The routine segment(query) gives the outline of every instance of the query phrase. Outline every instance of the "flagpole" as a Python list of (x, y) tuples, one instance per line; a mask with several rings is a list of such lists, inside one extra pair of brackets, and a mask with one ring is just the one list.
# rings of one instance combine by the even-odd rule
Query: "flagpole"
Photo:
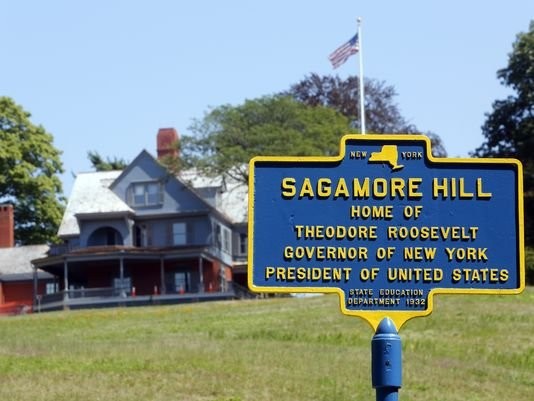
[(359, 81), (360, 103), (360, 122), (361, 134), (366, 134), (365, 119), (364, 91), (364, 85), (363, 62), (363, 53), (362, 38), (361, 21), (363, 20), (359, 16), (357, 20), (358, 24), (358, 44), (359, 51), (358, 49), (359, 57)]

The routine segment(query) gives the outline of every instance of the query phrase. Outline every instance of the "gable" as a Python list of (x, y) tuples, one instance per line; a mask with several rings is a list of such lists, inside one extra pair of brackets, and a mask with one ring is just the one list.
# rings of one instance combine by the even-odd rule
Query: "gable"
[(160, 214), (182, 214), (205, 213), (213, 208), (186, 184), (173, 175), (152, 156), (146, 151), (142, 151), (116, 179), (110, 187), (111, 191), (135, 212), (137, 216)]

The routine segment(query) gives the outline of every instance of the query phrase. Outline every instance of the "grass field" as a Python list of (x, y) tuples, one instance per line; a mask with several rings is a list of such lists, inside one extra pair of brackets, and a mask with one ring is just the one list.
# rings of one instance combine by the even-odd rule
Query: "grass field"
[[(280, 298), (267, 300), (211, 303), (159, 307), (63, 312), (0, 319), (0, 400), (56, 400), (128, 400), (305, 401), (375, 400), (370, 378), (370, 343), (373, 332), (363, 320), (340, 314), (336, 295), (303, 299)], [(403, 387), (400, 391), (400, 400), (471, 401), (513, 400), (534, 401), (534, 288), (529, 288), (520, 296), (436, 296), (434, 312), (430, 316), (409, 321), (400, 332), (403, 344)]]

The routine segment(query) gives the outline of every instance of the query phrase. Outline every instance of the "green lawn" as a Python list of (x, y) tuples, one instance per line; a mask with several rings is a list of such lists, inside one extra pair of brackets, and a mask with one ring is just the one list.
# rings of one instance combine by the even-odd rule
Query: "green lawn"
[[(370, 326), (361, 319), (344, 316), (340, 313), (336, 295), (303, 299), (280, 298), (267, 300), (226, 302), (173, 306), (50, 313), (0, 319), (0, 400), (104, 400), (187, 400), (250, 401), (375, 400), (370, 377), (370, 342), (373, 334)], [(400, 332), (403, 343), (403, 387), (400, 391), (400, 400), (472, 401), (515, 400), (533, 401), (534, 397), (534, 287), (517, 296), (437, 295), (433, 315), (409, 321)]]

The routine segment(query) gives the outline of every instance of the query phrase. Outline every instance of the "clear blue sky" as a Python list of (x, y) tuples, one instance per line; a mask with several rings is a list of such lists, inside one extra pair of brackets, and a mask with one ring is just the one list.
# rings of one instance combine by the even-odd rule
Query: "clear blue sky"
[(104, 156), (132, 159), (143, 149), (155, 153), (155, 136), (159, 127), (175, 127), (182, 135), (187, 133), (193, 119), (200, 119), (210, 108), (225, 104), (237, 105), (244, 101), (287, 89), (310, 73), (337, 74), (343, 78), (358, 74), (358, 57), (354, 56), (338, 70), (332, 71), (327, 55), (355, 33), (357, 16), (363, 18), (364, 77), (381, 80), (395, 87), (402, 115), (423, 131), (433, 131), (441, 137), (450, 157), (465, 156), (482, 143), (481, 127), (493, 101), (511, 93), (497, 81), (496, 70), (505, 67), (517, 33), (527, 30), (530, 20), (534, 18), (534, 0), (485, 1), (475, 0), (424, 1), (286, 0), (253, 1), (239, 0), (186, 1), (156, 0), (136, 1), (0, 0), (0, 95), (9, 96), (31, 113), (33, 122), (44, 126), (54, 137), (54, 145), (63, 152), (62, 158), (66, 173), (62, 176), (67, 196), (72, 186), (72, 173), (91, 170), (86, 154), (94, 149)]

